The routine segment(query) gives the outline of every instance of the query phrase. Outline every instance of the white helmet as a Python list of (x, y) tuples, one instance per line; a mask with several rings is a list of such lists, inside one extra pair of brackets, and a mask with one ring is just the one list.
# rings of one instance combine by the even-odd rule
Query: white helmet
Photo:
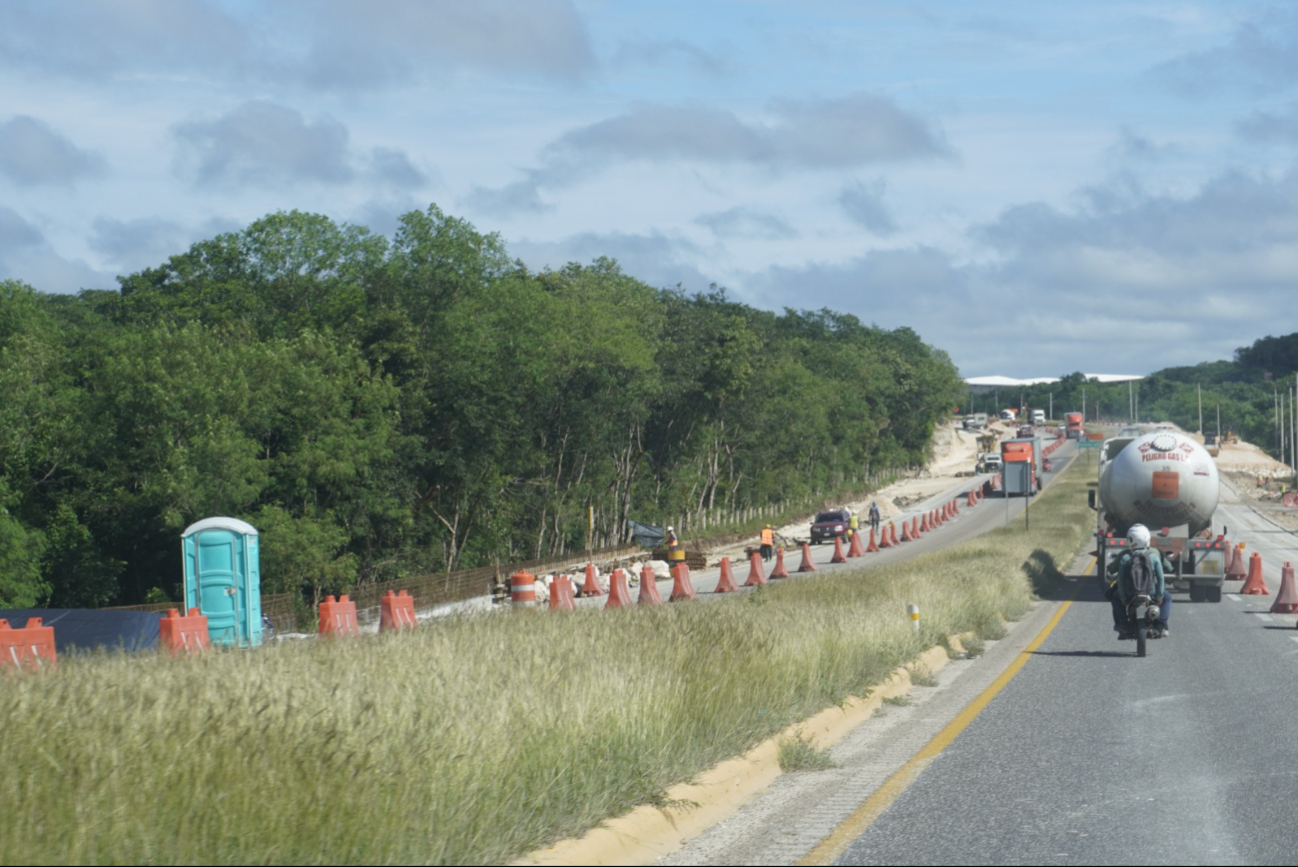
[(667, 527), (667, 532), (674, 532), (672, 525)]
[(1149, 547), (1151, 539), (1150, 531), (1143, 524), (1133, 524), (1129, 530), (1127, 536), (1129, 546), (1133, 549), (1141, 549)]

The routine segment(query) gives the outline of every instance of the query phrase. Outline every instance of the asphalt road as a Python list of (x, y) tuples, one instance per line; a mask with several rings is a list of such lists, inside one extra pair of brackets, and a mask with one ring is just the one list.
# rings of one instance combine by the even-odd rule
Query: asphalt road
[(1078, 579), (1073, 604), (1018, 674), (835, 863), (862, 864), (1291, 864), (1298, 858), (1298, 835), (1292, 816), (1298, 801), (1298, 693), (1293, 689), (1298, 656), (1298, 616), (1266, 614), (1278, 589), (1281, 561), (1298, 561), (1294, 538), (1242, 504), (1227, 487), (1219, 513), (1233, 539), (1261, 553), (1272, 596), (1239, 596), (1239, 583), (1228, 583), (1224, 602), (1192, 604), (1178, 593), (1172, 612), (1171, 637), (1150, 643), (1149, 657), (1135, 658), (1134, 643), (1115, 640), (1109, 608), (1094, 578)]

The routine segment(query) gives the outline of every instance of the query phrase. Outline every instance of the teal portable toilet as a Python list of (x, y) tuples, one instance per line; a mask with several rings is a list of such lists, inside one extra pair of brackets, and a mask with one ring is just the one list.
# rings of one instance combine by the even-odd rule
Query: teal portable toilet
[(227, 517), (212, 517), (192, 524), (182, 534), (185, 598), (186, 608), (198, 608), (207, 619), (211, 643), (228, 646), (255, 647), (262, 643), (261, 604), (259, 573), (258, 533), (256, 529), (244, 521)]

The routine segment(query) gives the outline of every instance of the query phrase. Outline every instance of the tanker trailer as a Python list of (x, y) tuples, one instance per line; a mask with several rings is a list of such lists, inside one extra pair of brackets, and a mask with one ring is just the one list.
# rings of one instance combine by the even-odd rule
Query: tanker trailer
[(1140, 523), (1149, 528), (1154, 546), (1174, 568), (1167, 576), (1169, 588), (1189, 591), (1191, 601), (1220, 601), (1227, 564), (1225, 543), (1212, 532), (1212, 519), (1219, 500), (1220, 482), (1215, 462), (1203, 447), (1187, 435), (1175, 430), (1159, 430), (1140, 436), (1114, 437), (1103, 442), (1096, 489), (1089, 492), (1090, 506), (1097, 510), (1097, 574), (1104, 576), (1110, 551), (1116, 558), (1126, 546), (1126, 533), (1133, 524)]

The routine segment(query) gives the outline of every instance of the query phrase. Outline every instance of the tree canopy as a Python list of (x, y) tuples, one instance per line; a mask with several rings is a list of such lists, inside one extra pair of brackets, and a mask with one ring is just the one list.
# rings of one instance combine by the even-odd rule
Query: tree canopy
[(265, 590), (319, 595), (366, 582), (581, 549), (592, 513), (598, 542), (627, 540), (628, 521), (691, 520), (791, 501), (879, 470), (923, 461), (935, 423), (946, 416), (962, 389), (953, 364), (907, 329), (883, 330), (833, 310), (767, 312), (740, 304), (715, 287), (701, 293), (649, 287), (606, 258), (535, 273), (509, 258), (501, 239), (433, 207), (403, 215), (393, 239), (299, 211), (269, 215), (238, 231), (202, 241), (155, 267), (119, 278), (120, 291), (87, 290), (76, 296), (45, 294), (17, 281), (0, 285), (0, 606), (129, 604), (176, 592), (181, 576), (178, 532), (195, 520), (219, 514), (243, 518), (261, 530)]

